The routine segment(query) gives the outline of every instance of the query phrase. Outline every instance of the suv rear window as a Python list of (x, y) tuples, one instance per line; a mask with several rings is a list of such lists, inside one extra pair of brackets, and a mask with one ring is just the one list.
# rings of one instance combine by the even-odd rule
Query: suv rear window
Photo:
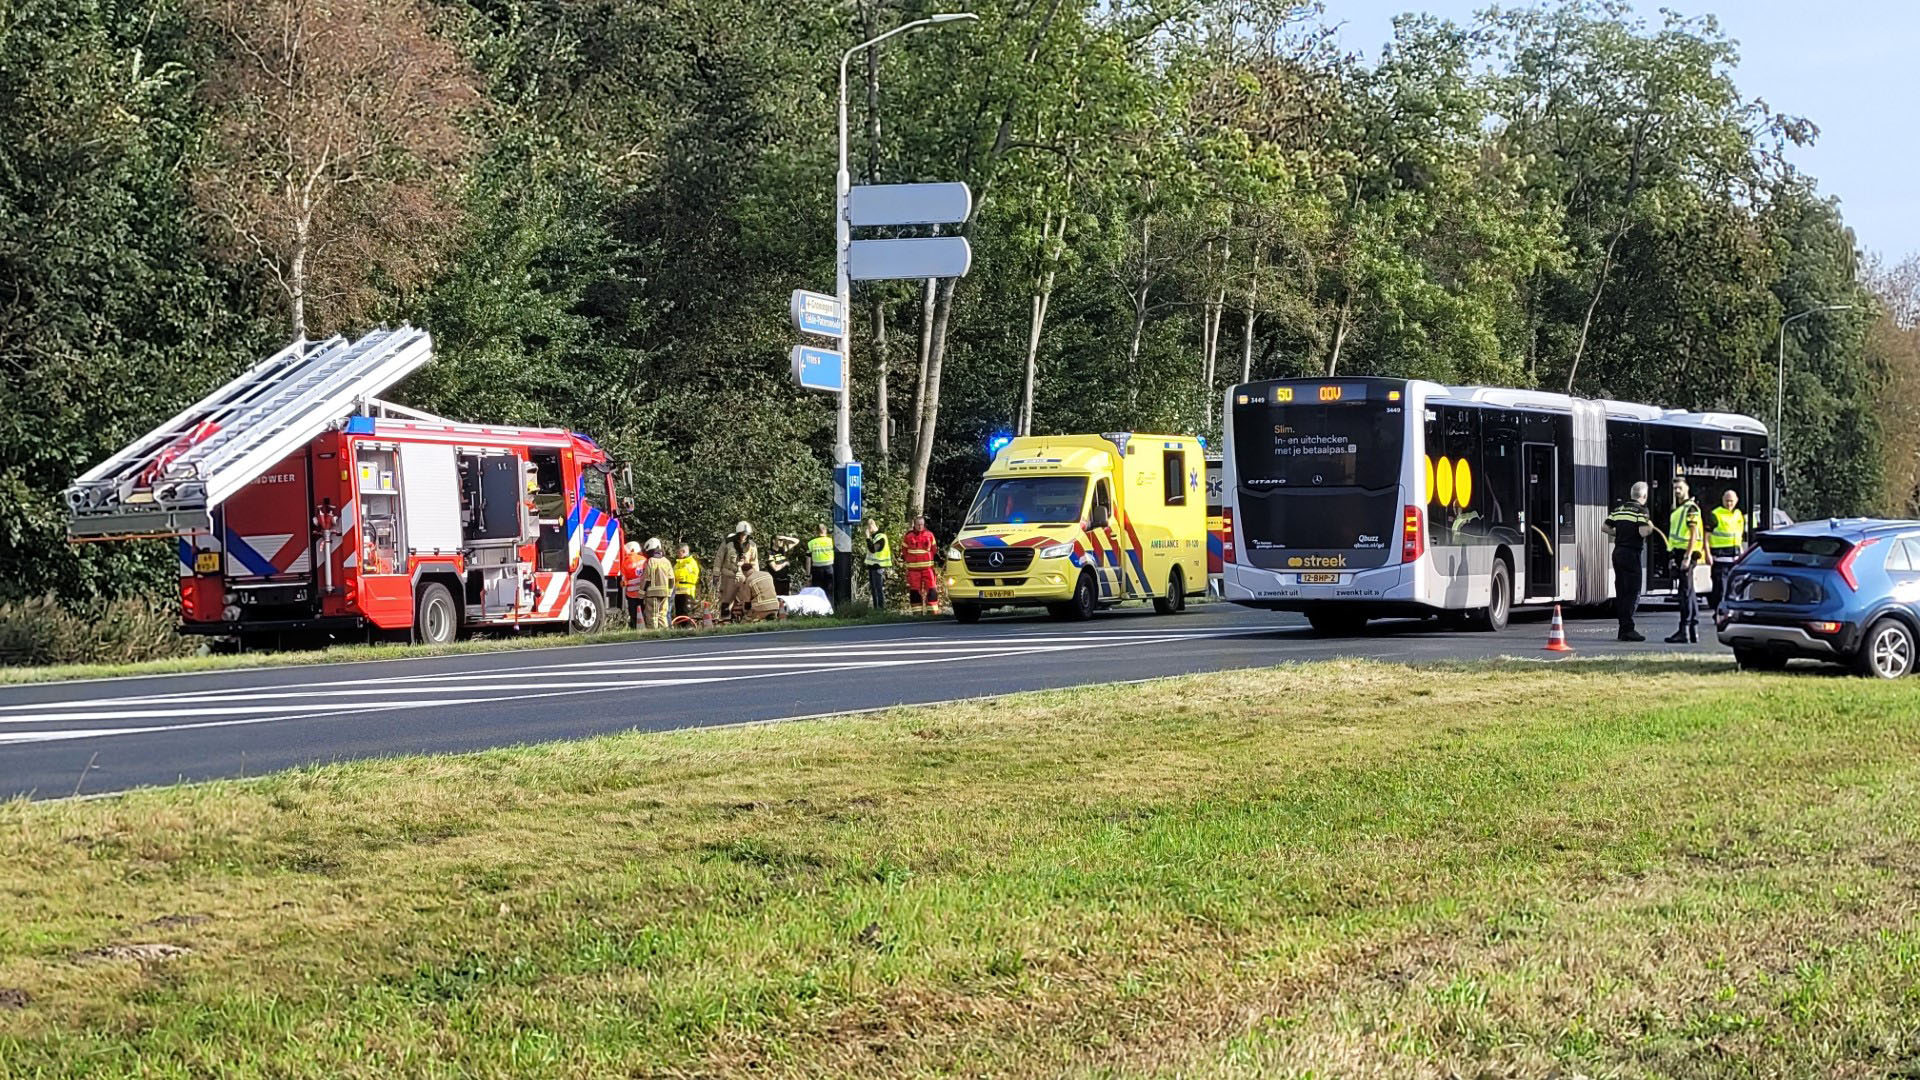
[(1846, 540), (1831, 536), (1810, 536), (1763, 534), (1756, 538), (1757, 549), (1748, 561), (1754, 565), (1795, 566), (1824, 569), (1834, 567), (1853, 544)]

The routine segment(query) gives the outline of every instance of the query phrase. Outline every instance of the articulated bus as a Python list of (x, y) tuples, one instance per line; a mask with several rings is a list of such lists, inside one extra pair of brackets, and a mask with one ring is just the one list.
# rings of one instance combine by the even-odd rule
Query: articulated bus
[[(1352, 633), (1370, 618), (1432, 616), (1497, 632), (1515, 606), (1596, 605), (1612, 600), (1611, 543), (1601, 524), (1637, 480), (1650, 484), (1649, 509), (1658, 530), (1666, 528), (1675, 478), (1685, 478), (1704, 510), (1732, 489), (1751, 523), (1770, 522), (1774, 503), (1765, 425), (1744, 415), (1684, 411), (1535, 391), (1441, 385), (1412, 379), (1342, 378), (1248, 383), (1228, 391), (1224, 455), (1223, 586), (1226, 599), (1246, 606), (1303, 613), (1323, 633)], [(1676, 563), (1667, 557), (1662, 531), (1649, 536), (1644, 594), (1657, 597), (1677, 592)]]

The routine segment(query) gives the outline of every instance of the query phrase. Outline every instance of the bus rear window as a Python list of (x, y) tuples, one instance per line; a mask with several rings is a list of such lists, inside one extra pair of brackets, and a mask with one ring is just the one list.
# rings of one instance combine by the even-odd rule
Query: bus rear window
[(1402, 405), (1363, 401), (1350, 404), (1311, 403), (1247, 405), (1235, 408), (1233, 435), (1239, 483), (1249, 489), (1294, 488), (1356, 488), (1373, 492), (1399, 484), (1406, 414)]

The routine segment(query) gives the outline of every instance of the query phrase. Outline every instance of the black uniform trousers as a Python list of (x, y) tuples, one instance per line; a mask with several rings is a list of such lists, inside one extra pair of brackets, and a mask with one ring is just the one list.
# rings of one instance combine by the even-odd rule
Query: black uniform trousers
[(868, 571), (869, 587), (872, 606), (877, 611), (885, 610), (885, 581), (887, 574), (887, 568), (879, 565), (868, 565)]
[(1677, 576), (1679, 620), (1679, 628), (1683, 631), (1696, 627), (1698, 622), (1698, 599), (1692, 568), (1686, 564), (1687, 553), (1683, 551), (1671, 552)]
[(1617, 547), (1613, 550), (1612, 561), (1616, 598), (1615, 605), (1620, 634), (1635, 632), (1634, 615), (1642, 589), (1643, 573), (1643, 562), (1641, 552)]

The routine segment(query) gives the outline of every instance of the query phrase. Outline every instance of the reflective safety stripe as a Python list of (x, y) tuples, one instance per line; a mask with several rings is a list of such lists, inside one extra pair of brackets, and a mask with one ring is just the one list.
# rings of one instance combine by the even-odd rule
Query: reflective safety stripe
[(1698, 506), (1691, 501), (1676, 508), (1671, 514), (1667, 542), (1668, 549), (1675, 552), (1692, 551), (1705, 556), (1704, 531)]

